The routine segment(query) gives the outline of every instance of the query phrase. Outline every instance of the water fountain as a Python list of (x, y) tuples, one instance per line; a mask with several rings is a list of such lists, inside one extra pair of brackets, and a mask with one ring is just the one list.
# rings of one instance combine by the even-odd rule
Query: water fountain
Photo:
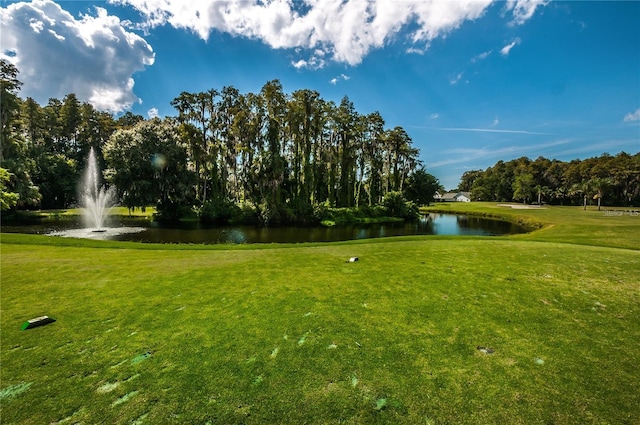
[(93, 232), (106, 232), (105, 221), (113, 204), (113, 191), (100, 185), (101, 181), (101, 174), (97, 162), (93, 148), (91, 148), (88, 158), (88, 160), (79, 189), (83, 220), (85, 227)]
[(139, 227), (108, 227), (109, 213), (114, 204), (115, 200), (114, 191), (101, 185), (101, 171), (98, 165), (94, 150), (91, 148), (87, 161), (87, 164), (79, 184), (78, 192), (82, 215), (82, 223), (83, 227), (78, 229), (70, 229), (49, 233), (49, 235), (56, 236), (99, 239), (111, 239), (118, 235), (141, 232), (146, 229)]

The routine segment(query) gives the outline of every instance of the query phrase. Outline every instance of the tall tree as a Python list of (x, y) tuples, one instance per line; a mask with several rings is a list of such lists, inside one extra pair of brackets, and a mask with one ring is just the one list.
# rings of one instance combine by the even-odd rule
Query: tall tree
[(221, 197), (228, 198), (239, 201), (239, 186), (238, 165), (237, 161), (240, 144), (240, 130), (236, 124), (236, 120), (241, 120), (242, 116), (241, 112), (242, 100), (240, 97), (240, 93), (234, 86), (224, 86), (221, 92), (220, 98), (217, 108), (218, 124), (220, 140), (219, 144), (220, 148), (220, 165)]
[(219, 129), (215, 109), (216, 99), (219, 94), (217, 90), (212, 89), (205, 92), (195, 93), (183, 92), (170, 103), (178, 112), (178, 121), (183, 122), (190, 122), (198, 128), (201, 139), (196, 149), (192, 146), (191, 155), (195, 163), (196, 174), (198, 179), (196, 191), (198, 199), (204, 204), (207, 199), (209, 185), (215, 192), (219, 192), (220, 186), (218, 167), (219, 144), (214, 135)]
[(178, 123), (170, 119), (162, 120), (155, 118), (151, 120), (141, 122), (129, 129), (121, 129), (115, 132), (105, 146), (104, 152), (109, 168), (106, 173), (109, 182), (117, 187), (120, 196), (124, 205), (130, 208), (157, 205), (158, 212), (164, 219), (177, 219), (184, 213), (183, 209), (191, 205), (193, 198), (193, 185), (196, 176), (187, 168), (187, 147), (180, 139)]
[[(0, 59), (0, 115), (1, 119), (0, 140), (0, 162), (6, 171), (4, 178), (9, 180), (4, 183), (5, 198), (13, 200), (13, 196), (6, 195), (15, 193), (19, 195), (14, 206), (20, 207), (37, 205), (41, 197), (38, 187), (34, 185), (31, 176), (35, 166), (34, 160), (30, 157), (28, 145), (21, 130), (20, 114), (22, 102), (18, 95), (22, 83), (18, 79), (19, 71), (15, 66), (4, 59)], [(11, 201), (8, 205), (14, 205)]]
[(0, 59), (0, 120), (1, 124), (0, 135), (0, 162), (4, 159), (5, 151), (14, 141), (12, 134), (15, 130), (20, 109), (20, 101), (18, 93), (22, 84), (18, 79), (19, 71), (14, 65), (4, 59)]
[(22, 103), (21, 114), (21, 118), (23, 131), (28, 142), (33, 146), (40, 146), (44, 144), (45, 122), (44, 112), (38, 103), (33, 98), (29, 97)]
[(532, 174), (528, 173), (522, 173), (524, 174), (517, 175), (513, 184), (513, 198), (517, 200), (522, 200), (525, 204), (531, 199), (534, 189), (534, 179)]
[(65, 145), (64, 150), (65, 155), (82, 163), (84, 159), (80, 147), (78, 137), (80, 125), (82, 121), (81, 108), (81, 104), (74, 92), (66, 95), (62, 102), (59, 119), (60, 121), (63, 141)]
[(283, 138), (284, 122), (286, 114), (286, 100), (280, 80), (273, 80), (266, 83), (261, 90), (261, 95), (264, 99), (266, 114), (266, 134), (265, 138), (267, 146), (261, 162), (261, 174), (260, 190), (262, 199), (259, 208), (262, 221), (266, 223), (273, 218), (279, 218), (283, 203), (283, 195), (280, 186), (284, 181), (286, 165), (283, 152)]
[(415, 202), (418, 205), (428, 205), (434, 200), (434, 196), (438, 191), (443, 190), (442, 186), (437, 178), (428, 173), (422, 166), (411, 173), (408, 178), (404, 190), (404, 195), (407, 200)]

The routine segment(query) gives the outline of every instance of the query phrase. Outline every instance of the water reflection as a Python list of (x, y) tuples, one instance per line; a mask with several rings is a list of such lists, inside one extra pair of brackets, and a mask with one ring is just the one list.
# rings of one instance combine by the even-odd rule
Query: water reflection
[[(181, 224), (177, 227), (169, 227), (143, 220), (121, 218), (119, 223), (115, 223), (113, 231), (105, 232), (104, 238), (115, 240), (155, 243), (229, 244), (328, 242), (396, 236), (421, 235), (474, 235), (489, 236), (525, 232), (523, 228), (508, 222), (470, 216), (446, 214), (429, 214), (412, 223), (379, 224), (325, 227), (269, 227), (237, 226), (215, 227), (203, 225), (197, 222)], [(81, 225), (76, 218), (61, 218), (36, 224), (17, 226), (2, 226), (2, 232), (9, 232), (51, 234), (70, 236), (77, 236), (77, 230)], [(115, 231), (119, 228), (136, 228), (137, 232)]]

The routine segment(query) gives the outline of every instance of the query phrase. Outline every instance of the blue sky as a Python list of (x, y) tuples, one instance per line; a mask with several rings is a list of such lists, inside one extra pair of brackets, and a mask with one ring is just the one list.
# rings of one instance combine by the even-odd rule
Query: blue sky
[(204, 0), (197, 2), (168, 0), (61, 1), (42, 0), (30, 2), (2, 2), (1, 55), (18, 66), (23, 84), (21, 97), (31, 96), (42, 104), (71, 92), (100, 109), (121, 113), (128, 110), (144, 115), (175, 115), (169, 102), (182, 91), (200, 91), (232, 84), (242, 92), (257, 91), (269, 80), (280, 79), (287, 93), (304, 88), (318, 90), (325, 99), (338, 102), (347, 94), (361, 114), (380, 111), (390, 129), (398, 125), (406, 128), (426, 167), (449, 189), (456, 187), (463, 171), (488, 168), (499, 160), (542, 156), (564, 160), (640, 150), (640, 1), (505, 1), (372, 0), (238, 1)]

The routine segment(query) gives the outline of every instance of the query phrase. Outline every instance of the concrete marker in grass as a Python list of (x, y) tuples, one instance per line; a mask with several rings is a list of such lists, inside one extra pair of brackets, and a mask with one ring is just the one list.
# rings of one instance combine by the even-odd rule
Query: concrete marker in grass
[(41, 316), (31, 319), (30, 319), (22, 324), (21, 329), (21, 330), (25, 330), (37, 327), (46, 325), (52, 323), (56, 321), (57, 320), (48, 316)]

